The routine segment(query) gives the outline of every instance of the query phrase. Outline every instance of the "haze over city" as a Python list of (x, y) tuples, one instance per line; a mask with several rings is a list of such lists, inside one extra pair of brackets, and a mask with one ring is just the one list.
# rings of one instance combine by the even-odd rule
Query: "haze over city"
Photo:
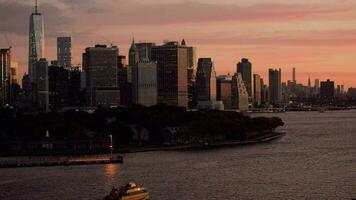
[[(315, 0), (311, 1), (291, 0), (287, 2), (278, 0), (250, 0), (218, 1), (206, 0), (194, 1), (156, 0), (147, 2), (141, 1), (99, 0), (76, 1), (66, 0), (39, 0), (39, 9), (44, 15), (46, 45), (45, 56), (50, 60), (55, 59), (56, 37), (70, 35), (73, 39), (73, 63), (81, 63), (84, 48), (98, 43), (102, 43), (118, 45), (121, 54), (126, 55), (133, 36), (138, 41), (161, 43), (165, 40), (180, 40), (184, 37), (188, 44), (197, 47), (197, 57), (212, 57), (218, 74), (235, 72), (237, 62), (243, 57), (247, 57), (252, 62), (255, 72), (267, 78), (267, 69), (271, 67), (281, 68), (284, 72), (283, 80), (291, 79), (291, 71), (293, 67), (297, 67), (298, 73), (297, 80), (306, 84), (308, 77), (324, 79), (330, 78), (347, 87), (356, 86), (354, 62), (356, 62), (356, 30), (354, 26), (356, 19), (356, 2), (349, 0)], [(0, 46), (8, 46), (4, 34), (8, 37), (12, 48), (13, 60), (18, 61), (20, 65), (20, 78), (27, 69), (28, 41), (28, 15), (34, 10), (33, 1), (9, 0), (0, 0), (0, 17), (8, 19), (0, 21)]]

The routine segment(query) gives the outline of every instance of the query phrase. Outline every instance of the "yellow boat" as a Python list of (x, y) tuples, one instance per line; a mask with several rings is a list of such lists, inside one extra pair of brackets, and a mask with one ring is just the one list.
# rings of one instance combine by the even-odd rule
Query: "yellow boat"
[(147, 189), (138, 186), (137, 184), (133, 183), (129, 183), (124, 186), (122, 186), (119, 190), (115, 188), (113, 188), (109, 195), (104, 198), (104, 200), (149, 200), (149, 193), (145, 190)]

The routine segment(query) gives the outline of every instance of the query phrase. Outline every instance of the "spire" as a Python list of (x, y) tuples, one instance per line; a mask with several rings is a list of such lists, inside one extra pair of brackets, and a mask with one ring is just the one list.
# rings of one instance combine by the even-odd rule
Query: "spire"
[(183, 37), (181, 44), (182, 46), (186, 46), (186, 43), (184, 38)]
[(38, 4), (37, 0), (35, 0), (35, 12), (37, 15), (38, 11)]
[(133, 36), (131, 45), (130, 49), (135, 49), (136, 48), (135, 41), (134, 37)]

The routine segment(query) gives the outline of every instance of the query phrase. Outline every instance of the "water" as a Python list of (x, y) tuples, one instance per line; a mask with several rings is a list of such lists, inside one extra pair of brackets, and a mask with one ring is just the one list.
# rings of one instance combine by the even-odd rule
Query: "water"
[[(0, 200), (25, 200), (38, 199), (42, 200), (65, 199), (102, 199), (110, 190), (112, 186), (119, 186), (130, 181), (136, 182), (148, 189), (153, 200), (157, 200), (240, 199), (329, 199), (335, 200), (356, 198), (356, 111), (339, 111), (341, 112), (311, 113), (290, 113), (278, 114), (286, 123), (287, 136), (280, 140), (263, 144), (249, 146), (193, 151), (150, 152), (124, 155), (125, 165), (102, 165), (36, 168), (0, 169)], [(270, 116), (277, 114), (266, 114)]]

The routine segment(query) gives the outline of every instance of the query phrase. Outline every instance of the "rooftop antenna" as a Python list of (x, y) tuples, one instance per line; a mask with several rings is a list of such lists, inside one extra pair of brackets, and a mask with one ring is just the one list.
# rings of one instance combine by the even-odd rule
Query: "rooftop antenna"
[(37, 0), (35, 0), (35, 12), (37, 15), (38, 11), (38, 4)]

